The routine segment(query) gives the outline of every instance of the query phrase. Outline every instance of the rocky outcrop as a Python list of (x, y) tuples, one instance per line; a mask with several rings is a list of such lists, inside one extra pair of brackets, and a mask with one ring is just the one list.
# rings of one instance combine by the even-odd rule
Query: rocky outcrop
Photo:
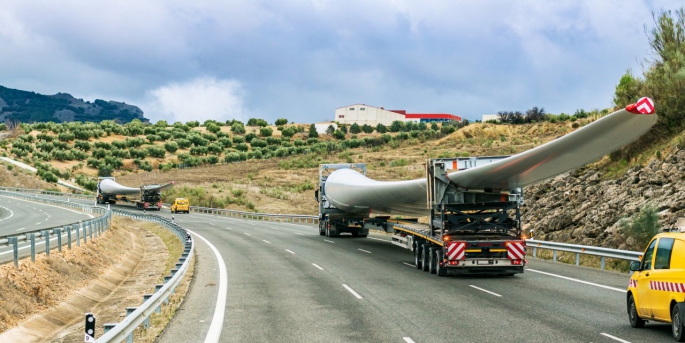
[(685, 217), (685, 150), (676, 150), (660, 160), (653, 160), (646, 166), (632, 167), (619, 179), (607, 179), (599, 170), (589, 167), (569, 172), (525, 189), (526, 204), (522, 212), (522, 221), (525, 233), (533, 230), (536, 239), (624, 249), (629, 245), (620, 233), (620, 219), (632, 216), (648, 204), (654, 205), (659, 213), (659, 224), (665, 228), (674, 227), (679, 217)]

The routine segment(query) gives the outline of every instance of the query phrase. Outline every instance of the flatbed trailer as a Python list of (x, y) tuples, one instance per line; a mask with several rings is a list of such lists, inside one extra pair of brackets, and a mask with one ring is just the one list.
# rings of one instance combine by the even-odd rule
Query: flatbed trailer
[[(483, 163), (490, 163), (508, 156), (443, 159), (431, 159), (426, 162), (428, 223), (420, 223), (416, 220), (400, 219), (392, 219), (388, 216), (371, 218), (367, 215), (344, 213), (334, 208), (325, 208), (320, 200), (320, 233), (327, 234), (331, 232), (330, 225), (338, 225), (340, 218), (352, 218), (367, 235), (369, 228), (381, 229), (392, 234), (392, 243), (412, 251), (414, 255), (416, 268), (441, 276), (464, 274), (485, 274), (512, 275), (524, 272), (526, 249), (525, 241), (521, 231), (520, 216), (520, 207), (523, 203), (523, 192), (521, 188), (510, 190), (476, 189), (466, 189), (452, 183), (447, 176), (448, 172), (475, 167)], [(320, 170), (331, 168), (342, 168), (346, 165), (321, 165)], [(320, 192), (324, 191), (325, 177), (320, 177)], [(352, 165), (356, 167), (365, 170), (365, 165)]]

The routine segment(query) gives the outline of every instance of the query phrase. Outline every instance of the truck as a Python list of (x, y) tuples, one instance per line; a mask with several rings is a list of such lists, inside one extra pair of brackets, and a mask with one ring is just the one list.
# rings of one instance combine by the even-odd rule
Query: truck
[[(522, 187), (509, 190), (483, 189), (469, 189), (458, 186), (449, 180), (447, 172), (456, 170), (460, 171), (501, 160), (509, 156), (446, 158), (430, 159), (426, 161), (425, 206), (425, 219), (420, 222), (418, 218), (402, 219), (385, 216), (371, 216), (371, 209), (364, 213), (344, 211), (331, 204), (326, 193), (327, 172), (347, 168), (354, 168), (366, 175), (366, 164), (320, 164), (319, 187), (314, 193), (319, 205), (319, 234), (332, 237), (348, 232), (357, 237), (367, 237), (370, 228), (391, 233), (392, 244), (413, 251), (416, 268), (441, 276), (465, 274), (493, 274), (509, 276), (524, 272), (526, 248), (520, 220), (520, 208), (524, 203)], [(376, 204), (377, 208), (385, 208), (384, 204)], [(388, 197), (396, 193), (386, 192)]]
[[(173, 186), (174, 182), (169, 183), (164, 185), (154, 184), (143, 185), (137, 188), (124, 186), (117, 183), (114, 177), (99, 177), (97, 189), (96, 200), (97, 204), (115, 204), (117, 200), (134, 203), (137, 209), (146, 210), (162, 210), (161, 191), (165, 188)], [(133, 200), (129, 200), (128, 196), (136, 196)]]

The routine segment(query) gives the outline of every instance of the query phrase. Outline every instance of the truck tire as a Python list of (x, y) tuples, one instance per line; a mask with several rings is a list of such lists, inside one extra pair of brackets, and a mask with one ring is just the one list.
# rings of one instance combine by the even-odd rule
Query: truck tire
[(444, 276), (448, 276), (446, 267), (442, 266), (440, 262), (444, 261), (443, 249), (437, 249), (435, 252), (435, 257), (437, 262), (436, 265), (436, 275), (441, 277)]
[(325, 236), (325, 232), (323, 228), (325, 222), (321, 221), (319, 223), (319, 235), (321, 236)]
[(437, 271), (436, 265), (437, 261), (437, 257), (435, 253), (435, 248), (431, 247), (428, 249), (429, 255), (429, 266), (428, 270), (430, 274), (436, 274), (436, 269)]
[(417, 243), (415, 245), (415, 265), (417, 269), (422, 269), (422, 254), (423, 256), (422, 245)]
[(429, 270), (430, 252), (430, 244), (423, 244), (422, 247), (422, 258), (423, 262), (422, 269), (423, 271), (427, 271)]

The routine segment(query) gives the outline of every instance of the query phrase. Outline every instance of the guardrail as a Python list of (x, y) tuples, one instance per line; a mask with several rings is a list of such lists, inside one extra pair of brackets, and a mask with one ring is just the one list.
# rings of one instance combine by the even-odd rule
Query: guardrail
[(612, 258), (633, 261), (640, 261), (643, 252), (630, 251), (599, 247), (579, 245), (544, 241), (530, 239), (526, 241), (527, 247), (533, 247), (533, 258), (537, 258), (537, 249), (545, 249), (553, 251), (553, 261), (557, 261), (557, 251), (576, 253), (576, 266), (580, 264), (580, 254), (599, 256), (601, 263), (601, 269), (605, 269), (606, 258)]
[[(13, 254), (14, 264), (18, 269), (19, 263), (19, 242), (30, 241), (30, 253), (32, 262), (35, 262), (36, 256), (36, 240), (40, 238), (45, 240), (45, 253), (49, 256), (51, 250), (54, 248), (61, 252), (63, 245), (62, 238), (66, 235), (66, 244), (70, 250), (73, 242), (80, 246), (82, 238), (84, 243), (96, 237), (111, 227), (111, 213), (103, 208), (95, 207), (53, 199), (42, 198), (37, 196), (37, 194), (31, 195), (0, 190), (0, 195), (4, 195), (35, 202), (39, 202), (79, 210), (91, 214), (98, 214), (99, 216), (91, 219), (75, 223), (33, 230), (11, 235), (0, 236), (0, 245), (9, 246), (13, 247)], [(52, 248), (50, 242), (57, 238), (57, 245)], [(75, 236), (75, 240), (71, 238)]]
[(133, 332), (142, 324), (146, 329), (149, 325), (149, 317), (154, 313), (159, 313), (162, 303), (168, 303), (168, 299), (175, 289), (180, 283), (188, 268), (194, 253), (194, 242), (191, 237), (184, 228), (170, 220), (160, 216), (134, 213), (120, 210), (112, 210), (114, 214), (136, 220), (146, 221), (155, 223), (165, 227), (175, 233), (185, 244), (183, 254), (169, 276), (164, 276), (164, 284), (156, 285), (156, 292), (153, 294), (148, 294), (143, 296), (144, 302), (140, 306), (135, 308), (131, 307), (127, 308), (127, 315), (124, 320), (119, 323), (108, 323), (104, 324), (105, 330), (105, 334), (95, 342), (118, 342), (125, 339), (129, 342), (133, 342)]
[(69, 193), (50, 191), (38, 189), (17, 188), (13, 187), (0, 187), (0, 190), (4, 191), (21, 193), (25, 193), (44, 194), (49, 195), (60, 196), (70, 198), (75, 198), (92, 200), (96, 199), (94, 195), (81, 194), (75, 193)]
[[(232, 217), (237, 217), (247, 219), (253, 219), (270, 221), (289, 222), (301, 222), (317, 224), (319, 220), (318, 216), (314, 215), (283, 214), (277, 214), (261, 213), (232, 210), (220, 209), (194, 206), (190, 206), (190, 211), (193, 212), (220, 215)], [(171, 205), (165, 204), (167, 206)]]

